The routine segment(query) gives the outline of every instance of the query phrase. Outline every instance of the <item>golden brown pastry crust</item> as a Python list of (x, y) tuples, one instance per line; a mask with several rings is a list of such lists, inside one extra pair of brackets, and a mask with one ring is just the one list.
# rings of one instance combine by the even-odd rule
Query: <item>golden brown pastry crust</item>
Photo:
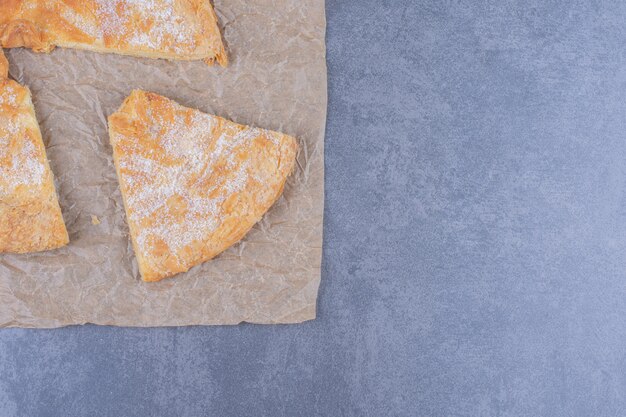
[[(66, 245), (69, 241), (54, 187), (52, 174), (47, 161), (44, 146), (28, 89), (5, 77), (0, 77), (0, 252), (26, 253), (53, 249)], [(0, 58), (0, 74), (4, 64)]]
[(182, 106), (167, 98), (135, 89), (125, 101), (119, 110), (109, 117), (110, 138), (131, 236), (143, 281), (157, 281), (184, 271), (214, 257), (241, 239), (272, 205), (281, 194), (287, 177), (294, 168), (297, 144), (293, 137), (276, 132), (240, 125), (225, 119)]
[(2, 48), (0, 48), (0, 79), (7, 78), (8, 78), (9, 63), (4, 54), (2, 50)]
[(26, 47), (39, 52), (48, 52), (57, 46), (128, 55), (175, 60), (203, 60), (208, 63), (216, 61), (223, 66), (227, 66), (228, 60), (217, 23), (217, 18), (209, 0), (0, 0), (0, 45), (7, 48)]

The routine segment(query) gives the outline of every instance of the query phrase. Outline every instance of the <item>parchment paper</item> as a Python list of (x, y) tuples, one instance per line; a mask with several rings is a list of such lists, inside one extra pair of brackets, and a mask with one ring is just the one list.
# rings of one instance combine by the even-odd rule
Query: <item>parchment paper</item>
[[(88, 323), (124, 326), (164, 326), (253, 323), (295, 323), (315, 318), (321, 261), (323, 204), (323, 140), (326, 111), (325, 24), (324, 0), (215, 0), (215, 4), (231, 61), (229, 68), (209, 67), (201, 62), (173, 62), (100, 54), (59, 48), (47, 56), (22, 49), (6, 50), (12, 77), (30, 87), (71, 241), (64, 249), (29, 255), (0, 255), (0, 327), (52, 327)], [(116, 110), (134, 87), (165, 95), (183, 104), (242, 123), (285, 132), (298, 138), (301, 146), (296, 172), (289, 179), (284, 195), (242, 241), (215, 259), (177, 277), (156, 283), (141, 282), (130, 241), (106, 126), (106, 117)], [(101, 224), (92, 224), (92, 215), (97, 216)]]

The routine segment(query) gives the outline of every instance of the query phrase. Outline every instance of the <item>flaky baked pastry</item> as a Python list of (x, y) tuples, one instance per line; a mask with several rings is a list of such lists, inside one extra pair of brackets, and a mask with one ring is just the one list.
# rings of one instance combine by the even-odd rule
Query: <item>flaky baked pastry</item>
[(119, 110), (109, 117), (109, 134), (131, 236), (143, 281), (157, 281), (184, 271), (214, 257), (241, 239), (272, 205), (282, 192), (286, 179), (294, 167), (297, 148), (296, 139), (285, 134), (241, 125), (222, 118), (184, 107), (169, 99), (156, 94), (135, 90), (125, 101)]
[(0, 49), (0, 79), (8, 78), (9, 63), (4, 54), (1, 48)]
[(128, 55), (175, 60), (204, 60), (208, 63), (218, 62), (223, 66), (227, 65), (227, 57), (217, 23), (217, 18), (209, 0), (0, 0), (0, 44), (6, 48), (27, 47), (39, 52), (49, 52), (56, 46)]
[(28, 89), (6, 77), (8, 65), (0, 48), (0, 252), (27, 253), (57, 248), (67, 244), (69, 240), (55, 191), (52, 174), (47, 161), (44, 146)]

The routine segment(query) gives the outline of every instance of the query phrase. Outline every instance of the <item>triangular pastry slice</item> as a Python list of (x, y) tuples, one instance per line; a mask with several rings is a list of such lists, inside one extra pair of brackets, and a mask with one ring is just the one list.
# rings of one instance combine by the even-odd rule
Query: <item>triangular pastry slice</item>
[(7, 65), (0, 48), (0, 252), (26, 253), (53, 249), (66, 245), (69, 240), (55, 191), (52, 173), (48, 164), (40, 131), (36, 118), (29, 90), (6, 77)]
[(213, 7), (208, 0), (0, 0), (0, 44), (6, 48), (27, 47), (39, 52), (48, 52), (57, 46), (128, 55), (175, 60), (204, 60), (208, 63), (216, 61), (223, 66), (227, 66), (227, 58)]
[(143, 281), (157, 281), (184, 271), (214, 257), (241, 239), (272, 205), (281, 194), (287, 177), (294, 169), (297, 146), (295, 138), (281, 133), (245, 126), (180, 105), (170, 99), (151, 93), (135, 90), (125, 101), (119, 110), (109, 117), (110, 139), (133, 244)]

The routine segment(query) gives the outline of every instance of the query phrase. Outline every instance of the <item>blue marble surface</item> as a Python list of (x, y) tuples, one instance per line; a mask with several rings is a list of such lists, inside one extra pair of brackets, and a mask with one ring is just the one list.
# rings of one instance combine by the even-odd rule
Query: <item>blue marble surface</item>
[(0, 416), (624, 416), (626, 407), (626, 1), (494, 1), (328, 0), (329, 111), (326, 156), (327, 179), (324, 256), (318, 320), (301, 325), (130, 329), (89, 326), (50, 330), (0, 330)]

